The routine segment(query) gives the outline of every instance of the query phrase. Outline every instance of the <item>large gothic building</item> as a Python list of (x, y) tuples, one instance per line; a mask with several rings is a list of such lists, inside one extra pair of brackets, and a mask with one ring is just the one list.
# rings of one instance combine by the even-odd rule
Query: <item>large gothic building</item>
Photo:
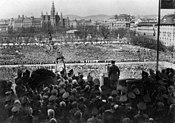
[(57, 27), (57, 26), (61, 27), (65, 27), (65, 20), (62, 15), (62, 12), (60, 16), (59, 17), (58, 12), (55, 12), (55, 8), (54, 3), (53, 1), (50, 13), (50, 15), (48, 15), (47, 11), (45, 15), (42, 14), (44, 13), (41, 13), (41, 22), (42, 24), (46, 23), (50, 23), (52, 26), (53, 27)]
[(42, 15), (38, 18), (33, 17), (35, 16), (28, 17), (23, 15), (22, 16), (18, 15), (18, 18), (13, 18), (6, 20), (0, 20), (0, 33), (3, 32), (8, 32), (10, 30), (14, 31), (21, 30), (21, 28), (28, 28), (32, 27), (36, 28), (40, 28), (44, 26), (46, 23), (46, 25), (49, 24), (54, 28), (68, 28), (70, 27), (70, 23), (69, 18), (63, 18), (62, 12), (59, 17), (58, 12), (55, 12), (55, 8), (54, 3), (53, 1), (50, 13), (50, 15), (48, 15), (47, 11), (45, 15), (44, 16), (42, 12), (41, 14)]

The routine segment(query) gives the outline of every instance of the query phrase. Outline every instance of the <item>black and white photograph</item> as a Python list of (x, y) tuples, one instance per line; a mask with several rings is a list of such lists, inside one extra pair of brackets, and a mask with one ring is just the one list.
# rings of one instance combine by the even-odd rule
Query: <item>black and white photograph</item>
[(175, 123), (175, 0), (0, 0), (0, 123)]

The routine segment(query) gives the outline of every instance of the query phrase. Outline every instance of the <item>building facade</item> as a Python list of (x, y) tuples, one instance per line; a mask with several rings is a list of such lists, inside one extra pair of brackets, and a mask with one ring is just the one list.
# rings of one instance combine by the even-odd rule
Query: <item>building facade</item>
[(8, 20), (0, 20), (0, 33), (4, 32), (8, 32), (9, 29), (12, 29), (13, 31), (17, 31), (21, 29), (22, 28), (31, 28), (29, 27), (39, 28), (43, 27), (45, 24), (49, 24), (54, 28), (60, 27), (63, 28), (68, 28), (70, 27), (70, 23), (69, 18), (63, 18), (62, 12), (59, 17), (58, 12), (55, 11), (55, 6), (53, 1), (51, 9), (50, 14), (49, 14), (46, 12), (45, 16), (42, 12), (41, 15), (39, 18), (35, 18), (34, 16), (29, 17), (22, 15), (23, 16), (18, 15), (18, 18), (12, 18)]
[(157, 23), (158, 22), (141, 22), (137, 24), (137, 26), (136, 30), (137, 34), (151, 37), (152, 38), (156, 38)]
[[(163, 45), (167, 46), (171, 46), (175, 47), (175, 14), (168, 14), (170, 15), (166, 15), (161, 19), (160, 26), (160, 33), (159, 38)], [(157, 38), (157, 22), (153, 21), (148, 21), (146, 22), (141, 22), (137, 24), (137, 33), (143, 35), (147, 36), (152, 37), (155, 39)]]
[(41, 18), (34, 18), (33, 16), (31, 17), (26, 17), (22, 16), (21, 18), (19, 15), (17, 19), (11, 19), (11, 23), (13, 23), (8, 26), (10, 26), (14, 29), (12, 30), (15, 31), (22, 29), (20, 28), (31, 28), (29, 27), (41, 28), (42, 27)]
[(105, 22), (109, 29), (114, 30), (120, 28), (130, 28), (130, 23), (132, 19), (132, 17), (130, 15), (126, 14), (119, 14), (121, 15), (116, 15), (113, 17), (109, 19)]
[(171, 15), (166, 15), (162, 18), (160, 26), (160, 37), (159, 37), (161, 42), (166, 46), (174, 46), (175, 48), (175, 14), (169, 14)]
[(0, 20), (0, 32), (3, 33), (10, 31), (9, 30), (9, 20)]

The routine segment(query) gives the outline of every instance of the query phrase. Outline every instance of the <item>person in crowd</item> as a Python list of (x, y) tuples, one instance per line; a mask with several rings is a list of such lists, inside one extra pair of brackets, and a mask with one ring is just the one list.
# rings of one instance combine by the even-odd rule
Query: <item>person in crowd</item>
[(22, 77), (22, 70), (18, 69), (17, 74), (17, 78), (15, 79), (15, 83), (18, 84), (18, 80), (19, 82)]
[(108, 75), (110, 82), (111, 88), (116, 88), (117, 87), (120, 74), (120, 70), (119, 70), (118, 66), (115, 65), (115, 61), (112, 60), (111, 63), (111, 65), (108, 69)]
[(6, 123), (23, 123), (21, 122), (22, 120), (20, 114), (20, 107), (16, 106), (15, 106), (11, 109), (12, 115), (13, 116), (11, 116), (7, 119)]
[[(112, 89), (112, 92), (108, 92), (108, 87), (99, 87), (100, 80), (97, 78), (92, 79), (90, 76), (88, 80), (84, 80), (84, 79), (81, 73), (78, 78), (74, 78), (69, 74), (67, 78), (61, 79), (58, 77), (55, 83), (44, 85), (39, 89), (27, 88), (27, 92), (23, 91), (17, 91), (17, 96), (13, 96), (12, 92), (7, 91), (5, 98), (4, 109), (7, 113), (6, 119), (7, 123), (15, 123), (19, 122), (24, 123), (34, 123), (46, 122), (53, 123), (57, 122), (66, 123), (128, 123), (147, 122), (154, 123), (152, 122), (163, 123), (174, 123), (174, 94), (175, 90), (174, 84), (172, 84), (174, 73), (173, 69), (166, 69), (162, 72), (159, 73), (164, 75), (160, 77), (159, 82), (156, 81), (156, 78), (153, 73), (149, 75), (146, 71), (141, 73), (142, 78), (138, 80), (134, 79), (130, 82), (127, 83), (125, 90), (123, 90), (121, 95), (118, 95), (116, 88)], [(24, 87), (27, 86), (27, 82), (22, 82), (19, 86), (23, 85)], [(28, 81), (31, 82), (31, 78), (32, 77), (28, 76)]]
[(47, 113), (48, 111), (48, 116), (49, 120), (48, 123), (61, 123), (56, 121), (58, 120), (55, 118), (55, 111), (52, 109), (48, 109)]
[(87, 120), (87, 123), (102, 123), (102, 120), (98, 118), (98, 115), (99, 113), (97, 108), (93, 108), (92, 113), (92, 117)]
[(24, 123), (34, 123), (34, 116), (32, 115), (33, 113), (33, 109), (31, 107), (27, 107), (26, 112), (27, 113), (24, 117)]
[(74, 121), (73, 119), (72, 123), (82, 123), (82, 112), (80, 111), (76, 111), (74, 114)]

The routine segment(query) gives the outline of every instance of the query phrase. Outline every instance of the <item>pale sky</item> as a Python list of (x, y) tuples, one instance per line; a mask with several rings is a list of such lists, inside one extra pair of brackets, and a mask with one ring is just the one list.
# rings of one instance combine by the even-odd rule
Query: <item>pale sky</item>
[(56, 10), (60, 14), (61, 11), (64, 15), (75, 15), (84, 16), (102, 14), (112, 15), (126, 13), (126, 14), (139, 15), (144, 15), (157, 14), (158, 10), (158, 0), (0, 0), (0, 18), (15, 18), (19, 15), (31, 16), (40, 17), (41, 12), (43, 11), (44, 15), (47, 11), (49, 15), (50, 14), (51, 4), (52, 6), (52, 1), (54, 1)]

